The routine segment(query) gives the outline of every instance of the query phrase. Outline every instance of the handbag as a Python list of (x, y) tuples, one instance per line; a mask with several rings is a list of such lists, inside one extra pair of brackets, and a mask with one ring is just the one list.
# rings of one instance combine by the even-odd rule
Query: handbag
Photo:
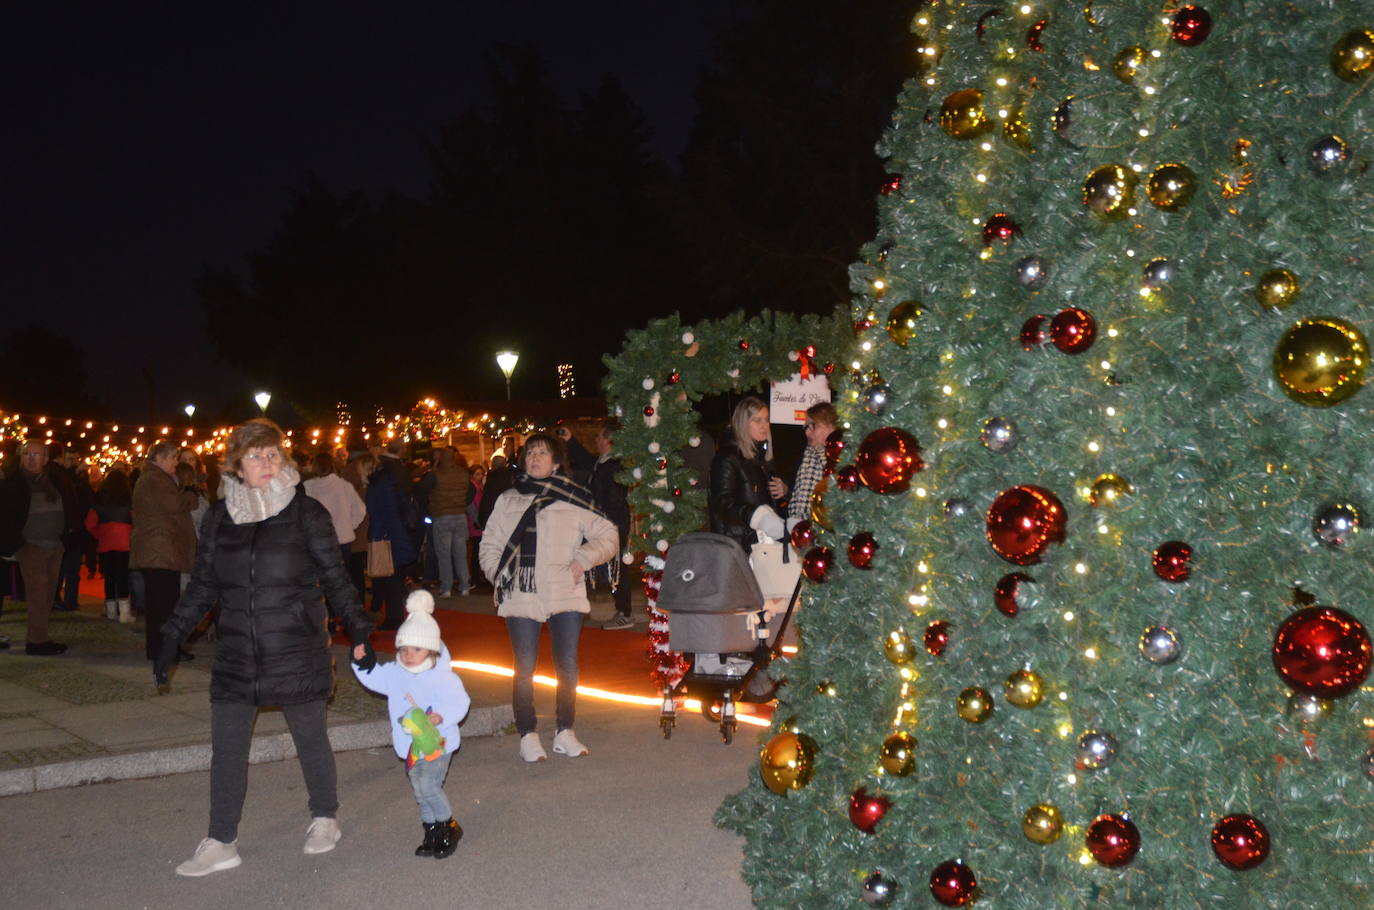
[(387, 540), (368, 541), (367, 549), (366, 570), (367, 576), (373, 578), (391, 577), (395, 572), (392, 556), (391, 542)]
[(801, 571), (800, 560), (795, 558), (788, 543), (773, 541), (765, 535), (760, 535), (760, 542), (753, 545), (750, 554), (750, 561), (753, 572), (765, 599), (770, 600), (782, 598), (790, 601)]

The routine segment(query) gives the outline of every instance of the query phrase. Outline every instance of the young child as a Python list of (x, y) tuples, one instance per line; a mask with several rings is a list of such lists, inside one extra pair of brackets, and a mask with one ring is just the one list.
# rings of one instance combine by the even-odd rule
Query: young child
[(425, 838), (414, 854), (442, 859), (452, 855), (463, 832), (454, 817), (442, 786), (453, 754), (460, 746), (459, 724), (470, 708), (470, 699), (462, 683), (449, 664), (449, 654), (440, 637), (439, 626), (433, 617), (434, 597), (426, 590), (415, 590), (406, 600), (407, 618), (396, 632), (397, 660), (382, 665), (366, 658), (366, 648), (361, 644), (353, 651), (353, 672), (364, 687), (387, 696), (395, 753), (406, 762), (407, 774), (419, 807)]

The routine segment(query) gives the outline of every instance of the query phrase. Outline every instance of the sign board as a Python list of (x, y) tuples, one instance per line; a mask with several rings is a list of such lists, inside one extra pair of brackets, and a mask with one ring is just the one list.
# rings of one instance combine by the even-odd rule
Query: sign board
[(773, 424), (801, 426), (805, 423), (805, 411), (815, 403), (831, 401), (831, 393), (825, 374), (813, 374), (810, 378), (803, 380), (798, 372), (787, 380), (772, 384), (770, 394), (770, 420)]

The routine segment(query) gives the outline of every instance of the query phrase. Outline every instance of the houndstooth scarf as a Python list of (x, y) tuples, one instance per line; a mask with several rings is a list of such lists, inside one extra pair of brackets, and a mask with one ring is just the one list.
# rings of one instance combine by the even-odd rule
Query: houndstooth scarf
[(532, 593), (536, 591), (537, 513), (555, 502), (565, 502), (585, 509), (599, 515), (604, 515), (592, 500), (588, 490), (580, 485), (558, 474), (553, 474), (543, 479), (535, 479), (521, 473), (512, 487), (519, 493), (535, 497), (519, 519), (501, 555), (496, 574), (496, 592), (499, 605), (514, 587), (520, 591)]

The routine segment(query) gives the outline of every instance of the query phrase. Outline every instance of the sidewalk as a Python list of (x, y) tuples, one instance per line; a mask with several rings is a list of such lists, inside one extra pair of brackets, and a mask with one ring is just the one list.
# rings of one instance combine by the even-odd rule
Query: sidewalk
[[(176, 665), (169, 694), (158, 695), (144, 651), (143, 622), (125, 626), (104, 619), (98, 582), (82, 581), (81, 611), (52, 613), (51, 637), (70, 646), (61, 657), (32, 657), (24, 655), (25, 621), (24, 605), (6, 599), (0, 629), (11, 637), (11, 649), (0, 652), (0, 797), (35, 791), (209, 769), (210, 713), (208, 693), (215, 643), (201, 640), (192, 647), (197, 659)], [(633, 689), (642, 695), (653, 692), (642, 657), (645, 625), (642, 598), (635, 603), (638, 631), (603, 632), (596, 627), (614, 611), (608, 597), (594, 598), (582, 648), (582, 682)], [(384, 700), (362, 689), (349, 670), (346, 640), (338, 639), (335, 646), (337, 688), (328, 708), (329, 737), (336, 751), (391, 746)], [(509, 648), (489, 594), (440, 600), (437, 615), (455, 658), (509, 666)], [(462, 727), (464, 738), (502, 733), (512, 722), (509, 679), (475, 672), (461, 673), (474, 704)], [(258, 716), (250, 762), (271, 762), (295, 756), (294, 748), (279, 710), (265, 709)], [(380, 654), (392, 650), (392, 634), (376, 632), (373, 641)], [(546, 644), (538, 672), (550, 672)], [(540, 708), (551, 693), (539, 689)]]

